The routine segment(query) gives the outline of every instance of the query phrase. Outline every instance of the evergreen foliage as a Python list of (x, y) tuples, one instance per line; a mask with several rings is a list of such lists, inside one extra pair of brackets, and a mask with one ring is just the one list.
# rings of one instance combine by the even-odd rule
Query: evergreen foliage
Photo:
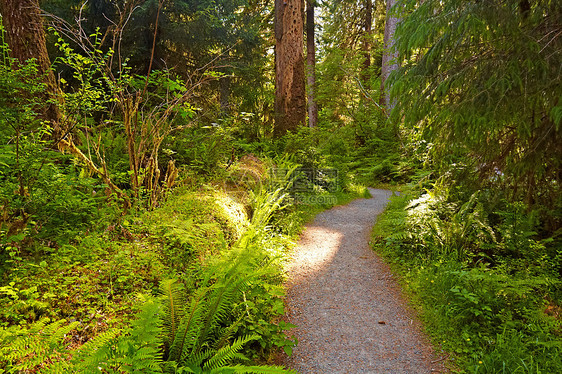
[(562, 150), (561, 125), (562, 70), (562, 41), (560, 35), (562, 20), (562, 5), (556, 1), (529, 2), (516, 0), (504, 1), (406, 1), (399, 2), (397, 7), (405, 12), (404, 20), (399, 24), (396, 46), (403, 61), (403, 67), (394, 75), (393, 94), (398, 101), (395, 118), (404, 118), (406, 126), (414, 130), (414, 136), (430, 142), (433, 163), (443, 170), (456, 168), (455, 177), (468, 177), (471, 183), (482, 185), (493, 184), (501, 188), (511, 190), (511, 199), (525, 199), (528, 204), (559, 205)]
[[(261, 104), (259, 100), (265, 98), (257, 91), (265, 88), (268, 72), (267, 35), (264, 31), (268, 29), (272, 4), (266, 1), (228, 0), (213, 1), (173, 0), (162, 1), (152, 0), (143, 0), (132, 3), (101, 0), (82, 2), (80, 6), (66, 0), (45, 0), (41, 6), (56, 17), (50, 19), (51, 23), (59, 25), (62, 20), (73, 24), (77, 19), (81, 20), (82, 37), (100, 32), (102, 44), (99, 49), (105, 51), (112, 49), (124, 58), (134, 74), (146, 74), (150, 66), (155, 70), (170, 70), (184, 79), (192, 79), (211, 67), (222, 75), (221, 80), (201, 90), (201, 95), (197, 99), (197, 106), (210, 121), (227, 118), (241, 111), (256, 113)], [(72, 81), (72, 71), (60, 65), (57, 69), (68, 82)], [(59, 52), (51, 48), (51, 55), (58, 56)], [(153, 42), (156, 48), (152, 51)]]

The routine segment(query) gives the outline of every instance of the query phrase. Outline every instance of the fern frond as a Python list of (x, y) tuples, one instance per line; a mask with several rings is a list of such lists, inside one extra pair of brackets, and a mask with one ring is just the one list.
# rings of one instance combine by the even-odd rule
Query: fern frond
[(161, 322), (162, 306), (154, 300), (150, 300), (144, 303), (139, 313), (137, 314), (135, 319), (132, 323), (132, 328), (131, 335), (135, 337), (138, 341), (143, 342), (143, 345), (156, 345), (158, 340), (157, 338), (161, 331)]
[(156, 374), (162, 372), (161, 363), (161, 318), (162, 306), (153, 299), (145, 302), (129, 330), (125, 331), (113, 329), (96, 336), (79, 349), (73, 360), (76, 372), (87, 373), (98, 373), (102, 370), (108, 372), (136, 372)]
[(237, 286), (236, 281), (234, 281), (230, 284), (218, 283), (212, 286), (207, 305), (207, 311), (202, 320), (202, 324), (196, 348), (194, 352), (199, 352), (209, 335), (213, 327), (217, 326), (218, 322), (224, 319), (234, 298), (235, 290)]
[(111, 347), (116, 341), (116, 339), (121, 332), (119, 329), (110, 329), (92, 338), (77, 350), (73, 357), (72, 362), (79, 372), (88, 373), (99, 373), (98, 367), (100, 362), (106, 360), (109, 355)]
[(231, 338), (238, 327), (244, 316), (242, 315), (235, 321), (225, 328), (220, 330), (218, 334), (218, 337), (215, 344), (214, 343), (214, 348), (218, 350), (219, 349), (227, 345), (230, 338)]
[(184, 316), (180, 320), (175, 336), (169, 351), (168, 360), (171, 361), (181, 362), (183, 357), (187, 354), (193, 351), (197, 341), (199, 341), (200, 331), (200, 327), (206, 306), (205, 299), (208, 292), (208, 288), (202, 288), (195, 293), (190, 301), (190, 305), (187, 309)]
[(258, 374), (298, 374), (298, 372), (294, 370), (290, 369), (286, 369), (280, 366), (251, 366), (237, 365), (235, 366), (225, 367), (211, 370), (209, 374), (215, 374), (224, 373), (228, 371), (225, 370), (233, 370), (229, 372), (235, 373)]
[(132, 372), (155, 373), (161, 373), (162, 371), (158, 363), (162, 362), (160, 349), (162, 333), (161, 322), (161, 318), (162, 306), (153, 300), (148, 300), (143, 306), (137, 317), (133, 322), (130, 336), (124, 336), (120, 339), (128, 345), (128, 352), (135, 352), (132, 354), (130, 353), (126, 356), (131, 358), (130, 367)]
[(73, 371), (73, 369), (71, 365), (68, 361), (64, 360), (51, 364), (49, 367), (40, 370), (41, 374), (65, 374)]
[(209, 358), (213, 356), (214, 351), (210, 349), (206, 349), (198, 353), (190, 355), (186, 361), (182, 363), (183, 366), (189, 368), (195, 372), (203, 372), (203, 365)]
[(204, 364), (203, 369), (207, 370), (211, 370), (223, 367), (235, 359), (245, 359), (245, 356), (241, 355), (238, 353), (247, 342), (258, 339), (260, 337), (256, 335), (249, 336), (243, 337), (237, 339), (231, 345), (224, 347), (220, 349)]
[(0, 358), (8, 364), (8, 368), (14, 372), (21, 372), (33, 369), (40, 366), (46, 368), (54, 363), (58, 363), (57, 367), (66, 365), (60, 361), (64, 347), (62, 345), (65, 335), (78, 326), (78, 322), (74, 322), (65, 326), (66, 320), (61, 320), (48, 324), (48, 319), (44, 319), (33, 324), (29, 330), (25, 332), (25, 336), (16, 336), (9, 334), (3, 334), (2, 348), (0, 348)]
[(170, 347), (172, 344), (177, 331), (181, 316), (181, 310), (184, 304), (185, 306), (184, 289), (175, 279), (169, 279), (161, 282), (160, 287), (160, 293), (163, 295), (165, 308), (162, 319), (163, 327), (163, 342), (166, 347)]

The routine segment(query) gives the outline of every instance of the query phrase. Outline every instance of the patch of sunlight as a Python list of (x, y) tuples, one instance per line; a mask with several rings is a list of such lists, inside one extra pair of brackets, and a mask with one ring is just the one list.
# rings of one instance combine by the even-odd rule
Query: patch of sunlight
[(241, 237), (241, 236), (249, 225), (249, 220), (243, 204), (236, 201), (231, 197), (227, 194), (217, 191), (214, 195), (215, 202), (216, 206), (222, 210), (222, 214), (229, 222), (235, 229), (235, 234), (237, 239)]
[(417, 217), (425, 216), (428, 214), (437, 201), (435, 195), (429, 193), (425, 193), (417, 199), (411, 201), (406, 208), (409, 216), (419, 216)]
[(304, 247), (295, 255), (292, 268), (298, 273), (300, 267), (311, 269), (315, 271), (321, 270), (331, 262), (340, 248), (344, 236), (341, 232), (320, 227), (312, 227), (307, 228), (304, 235), (301, 239), (300, 245)]

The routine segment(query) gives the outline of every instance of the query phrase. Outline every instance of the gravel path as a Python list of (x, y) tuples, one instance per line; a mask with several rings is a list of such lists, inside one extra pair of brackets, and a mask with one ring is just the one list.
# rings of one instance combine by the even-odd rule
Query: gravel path
[(345, 206), (336, 207), (320, 214), (307, 227), (294, 251), (288, 268), (289, 274), (287, 304), (287, 320), (299, 327), (290, 331), (299, 339), (291, 357), (283, 357), (283, 364), (303, 374), (366, 373), (405, 373), (420, 374), (440, 371), (433, 362), (435, 358), (401, 296), (400, 290), (389, 269), (369, 247), (370, 230), (376, 218), (384, 209), (392, 191), (370, 189), (373, 198), (356, 200)]

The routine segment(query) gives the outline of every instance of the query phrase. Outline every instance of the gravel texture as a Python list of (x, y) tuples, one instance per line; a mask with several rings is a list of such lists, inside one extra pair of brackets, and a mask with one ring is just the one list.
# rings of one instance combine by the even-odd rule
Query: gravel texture
[(287, 285), (287, 321), (299, 326), (289, 332), (299, 339), (291, 357), (282, 356), (281, 363), (303, 374), (338, 373), (410, 373), (421, 374), (441, 371), (434, 356), (413, 315), (402, 298), (400, 289), (388, 267), (369, 247), (370, 231), (377, 217), (384, 209), (392, 192), (385, 190), (369, 189), (373, 198), (356, 200), (345, 206), (337, 207), (319, 214), (313, 222), (307, 226), (297, 246), (293, 252), (288, 267), (289, 279)]

